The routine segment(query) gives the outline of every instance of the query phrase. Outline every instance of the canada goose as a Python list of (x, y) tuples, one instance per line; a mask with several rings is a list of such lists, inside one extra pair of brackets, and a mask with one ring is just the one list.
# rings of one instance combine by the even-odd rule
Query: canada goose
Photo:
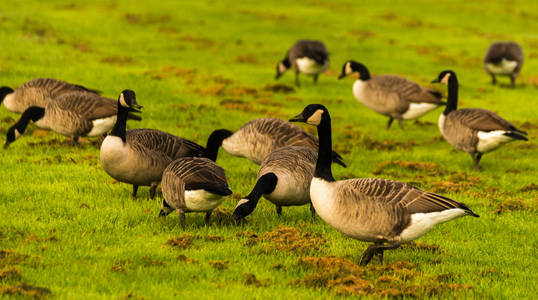
[(317, 83), (319, 74), (323, 73), (329, 66), (329, 54), (325, 45), (321, 41), (313, 40), (299, 40), (289, 49), (285, 57), (277, 66), (277, 71), (275, 79), (277, 79), (292, 66), (295, 71), (295, 83), (298, 87), (300, 85), (298, 75), (301, 73), (312, 76), (314, 83)]
[(110, 176), (119, 181), (134, 185), (132, 196), (136, 197), (138, 186), (150, 186), (150, 197), (154, 199), (156, 187), (160, 183), (163, 171), (173, 160), (183, 157), (204, 156), (205, 148), (193, 142), (162, 131), (151, 129), (135, 129), (126, 131), (126, 126), (129, 110), (133, 108), (141, 108), (136, 101), (135, 93), (131, 90), (124, 90), (120, 95), (118, 101), (117, 120), (111, 132), (104, 140), (100, 149), (100, 158), (103, 168)]
[(306, 107), (302, 113), (290, 120), (294, 122), (303, 122), (316, 126), (320, 143), (314, 175), (310, 188), (310, 195), (312, 203), (318, 215), (331, 226), (343, 233), (355, 239), (375, 243), (368, 247), (361, 257), (360, 264), (365, 266), (371, 259), (377, 253), (382, 264), (383, 250), (399, 248), (400, 244), (414, 240), (425, 234), (435, 225), (466, 215), (477, 217), (466, 205), (436, 194), (424, 191), (405, 183), (377, 178), (359, 178), (337, 181), (333, 178), (331, 168), (331, 119), (328, 111), (323, 105), (311, 104)]
[(509, 76), (511, 80), (511, 86), (515, 87), (515, 80), (521, 69), (523, 64), (524, 58), (523, 52), (521, 47), (518, 43), (512, 42), (493, 42), (488, 48), (484, 60), (484, 66), (486, 70), (490, 75), (492, 79), (492, 84), (496, 84), (496, 75), (502, 75)]
[(17, 113), (22, 113), (31, 106), (45, 107), (50, 100), (54, 99), (63, 94), (74, 92), (87, 92), (95, 94), (99, 91), (86, 88), (82, 86), (68, 83), (60, 80), (48, 78), (37, 78), (24, 83), (14, 90), (7, 86), (0, 87), (0, 103), (3, 102), (5, 107), (10, 111)]
[(441, 101), (442, 96), (439, 92), (425, 88), (412, 81), (402, 77), (390, 75), (382, 75), (371, 78), (369, 71), (363, 64), (350, 60), (343, 65), (341, 75), (337, 78), (341, 79), (353, 73), (358, 72), (360, 77), (355, 81), (353, 88), (353, 94), (357, 100), (376, 112), (389, 117), (387, 129), (390, 127), (394, 119), (397, 119), (400, 126), (403, 130), (403, 125), (402, 120), (415, 119), (438, 107), (447, 104)]
[(441, 71), (438, 78), (431, 82), (440, 82), (448, 85), (448, 92), (447, 105), (443, 113), (440, 115), (438, 124), (442, 136), (453, 146), (458, 150), (464, 151), (469, 153), (473, 159), (475, 169), (479, 169), (479, 163), (483, 154), (494, 150), (503, 144), (516, 140), (522, 140), (527, 141), (527, 133), (517, 128), (512, 124), (499, 116), (494, 112), (482, 109), (457, 109), (458, 101), (458, 81), (455, 73), (451, 70)]
[[(6, 139), (5, 148), (23, 134), (29, 122), (32, 121), (39, 127), (52, 130), (67, 137), (71, 137), (76, 144), (79, 137), (89, 136), (90, 137), (102, 135), (109, 131), (116, 121), (117, 105), (115, 101), (111, 99), (105, 98), (93, 93), (83, 92), (71, 92), (62, 94), (47, 103), (45, 107), (31, 106), (25, 110), (18, 122), (8, 130)], [(139, 116), (133, 114), (130, 110), (127, 115), (128, 119), (141, 120)]]
[[(282, 206), (290, 206), (311, 204), (310, 197), (310, 183), (312, 179), (317, 158), (317, 153), (315, 149), (308, 147), (287, 146), (279, 148), (269, 154), (263, 161), (258, 172), (256, 184), (250, 194), (239, 201), (232, 216), (237, 220), (241, 219), (252, 213), (262, 195), (276, 206), (276, 211), (280, 215), (282, 211)], [(310, 205), (313, 218), (315, 215), (314, 206)]]
[(206, 212), (205, 221), (206, 225), (209, 225), (210, 217), (213, 210), (224, 201), (226, 197), (233, 193), (228, 186), (225, 175), (225, 171), (219, 166), (209, 159), (205, 158), (191, 157), (185, 157), (173, 161), (167, 166), (162, 175), (162, 181), (161, 186), (163, 194), (162, 208), (158, 216), (166, 216), (174, 210), (179, 214), (182, 228), (185, 229), (185, 212)]
[[(223, 129), (215, 130), (209, 138), (213, 140), (211, 147), (208, 142), (208, 151), (213, 151), (220, 146), (227, 152), (234, 156), (245, 157), (255, 163), (260, 164), (268, 154), (283, 146), (303, 146), (316, 149), (318, 146), (318, 142), (316, 138), (306, 132), (301, 128), (284, 120), (275, 118), (262, 118), (249, 121), (233, 134), (230, 130)], [(332, 156), (333, 161), (341, 166), (346, 167), (342, 157), (338, 153), (333, 151)]]

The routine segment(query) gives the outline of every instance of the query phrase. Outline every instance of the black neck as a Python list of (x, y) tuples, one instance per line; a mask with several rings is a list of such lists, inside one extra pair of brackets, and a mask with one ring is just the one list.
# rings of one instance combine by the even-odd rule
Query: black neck
[(12, 89), (8, 87), (1, 87), (0, 90), (0, 104), (2, 103), (5, 97), (9, 94), (13, 92), (13, 89)]
[(448, 79), (448, 89), (447, 104), (445, 109), (443, 113), (443, 115), (447, 115), (451, 112), (455, 110), (457, 110), (458, 102), (458, 81), (456, 76), (453, 72)]
[(209, 137), (207, 143), (204, 156), (209, 159), (213, 161), (216, 161), (218, 154), (219, 147), (222, 145), (223, 140), (232, 135), (232, 132), (228, 130), (224, 129), (218, 129), (220, 130), (215, 130)]
[(118, 100), (118, 108), (117, 119), (115, 124), (110, 134), (110, 135), (119, 137), (124, 141), (122, 142), (126, 142), (126, 125), (128, 117), (129, 112), (129, 108), (126, 108), (121, 105), (120, 104)]
[(259, 200), (263, 194), (269, 194), (274, 191), (277, 183), (278, 179), (274, 173), (267, 173), (260, 177), (257, 182), (250, 194), (245, 197), (248, 201), (236, 207), (234, 213), (234, 217), (239, 218), (243, 218), (251, 214), (256, 207)]
[(322, 115), (320, 124), (317, 126), (319, 143), (318, 157), (315, 170), (314, 177), (321, 178), (327, 181), (335, 181), (334, 177), (333, 177), (331, 168), (332, 156), (332, 148), (331, 125), (331, 120), (328, 111), (324, 111)]
[(14, 125), (14, 126), (20, 134), (23, 134), (27, 126), (30, 121), (36, 122), (37, 121), (43, 117), (45, 113), (45, 109), (41, 107), (33, 106), (25, 110), (18, 122)]
[(291, 67), (291, 63), (289, 59), (289, 57), (287, 54), (286, 56), (282, 61), (281, 63), (287, 68), (290, 68)]

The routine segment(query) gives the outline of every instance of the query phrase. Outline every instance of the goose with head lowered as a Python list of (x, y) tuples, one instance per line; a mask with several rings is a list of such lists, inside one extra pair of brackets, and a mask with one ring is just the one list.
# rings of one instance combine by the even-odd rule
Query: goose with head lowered
[(299, 74), (301, 73), (312, 76), (314, 83), (317, 83), (319, 74), (323, 73), (329, 66), (329, 54), (325, 45), (321, 41), (315, 40), (299, 40), (289, 49), (285, 57), (277, 66), (277, 71), (275, 79), (278, 79), (286, 71), (291, 68), (293, 68), (295, 72), (295, 84), (300, 87), (299, 78)]
[(474, 162), (474, 168), (479, 169), (479, 163), (483, 154), (494, 150), (506, 143), (516, 140), (522, 140), (527, 141), (527, 133), (519, 129), (492, 111), (481, 109), (458, 109), (458, 80), (454, 71), (450, 70), (446, 70), (441, 72), (433, 82), (439, 82), (448, 85), (448, 91), (447, 106), (439, 118), (439, 129), (443, 137), (453, 146), (458, 150), (466, 152), (470, 154)]
[(277, 215), (281, 215), (282, 206), (295, 206), (309, 204), (313, 218), (316, 214), (310, 200), (310, 183), (314, 173), (314, 169), (317, 157), (317, 151), (309, 147), (288, 146), (279, 148), (272, 152), (265, 158), (260, 166), (257, 177), (257, 181), (250, 194), (239, 201), (232, 216), (237, 220), (241, 219), (251, 214), (256, 207), (259, 200), (262, 195), (276, 206)]
[[(91, 137), (103, 135), (110, 131), (116, 121), (117, 113), (117, 104), (114, 100), (102, 97), (94, 93), (82, 92), (71, 92), (62, 94), (56, 98), (48, 102), (45, 107), (31, 106), (24, 111), (17, 123), (8, 130), (6, 139), (5, 148), (24, 133), (30, 121), (42, 128), (51, 130), (62, 135), (73, 138), (74, 143), (78, 142), (79, 137)], [(135, 115), (132, 109), (127, 111), (126, 118), (137, 120), (142, 120), (139, 116)]]
[[(262, 118), (249, 121), (234, 133), (228, 130), (224, 129), (215, 130), (210, 136), (208, 142), (208, 151), (216, 151), (221, 145), (224, 150), (232, 155), (246, 158), (257, 164), (261, 164), (265, 157), (278, 148), (286, 146), (300, 146), (309, 147), (314, 149), (318, 149), (318, 140), (298, 126), (284, 120), (276, 118)], [(334, 151), (330, 154), (334, 162), (346, 168), (346, 166), (341, 156)]]
[(523, 52), (521, 46), (515, 42), (493, 42), (488, 48), (484, 58), (484, 66), (486, 70), (490, 75), (492, 80), (492, 84), (496, 85), (496, 75), (510, 77), (511, 83), (511, 87), (515, 87), (515, 80), (521, 69), (523, 64), (524, 58)]
[(25, 82), (14, 90), (12, 88), (5, 86), (0, 87), (0, 104), (3, 103), (7, 110), (17, 113), (23, 113), (28, 108), (32, 106), (44, 107), (52, 100), (63, 94), (75, 92), (85, 92), (94, 94), (98, 94), (99, 91), (87, 88), (80, 85), (73, 84), (60, 80), (48, 78), (38, 78)]
[(312, 203), (318, 215), (327, 223), (342, 233), (355, 239), (372, 243), (361, 256), (360, 265), (366, 265), (376, 253), (382, 263), (384, 250), (395, 249), (402, 244), (416, 239), (428, 232), (433, 226), (459, 217), (468, 215), (478, 217), (464, 204), (436, 194), (421, 190), (408, 184), (396, 181), (376, 178), (359, 178), (337, 181), (332, 176), (330, 154), (332, 149), (331, 120), (328, 110), (321, 104), (310, 104), (301, 113), (289, 121), (304, 122), (317, 127), (320, 144), (314, 175), (310, 187), (310, 195)]
[(355, 82), (353, 86), (353, 94), (358, 101), (378, 113), (389, 117), (387, 128), (388, 130), (395, 118), (398, 122), (403, 130), (403, 120), (417, 119), (432, 110), (447, 103), (441, 101), (442, 96), (439, 92), (425, 88), (414, 82), (402, 77), (390, 75), (384, 75), (376, 76), (372, 78), (367, 68), (363, 64), (350, 60), (343, 65), (341, 75), (337, 78), (341, 79), (354, 73), (358, 73), (359, 77)]
[(206, 225), (209, 225), (210, 218), (212, 211), (224, 201), (226, 197), (232, 194), (227, 182), (224, 169), (217, 165), (211, 160), (206, 158), (192, 157), (186, 157), (175, 160), (169, 164), (163, 172), (161, 186), (164, 198), (162, 202), (161, 210), (158, 216), (165, 216), (175, 210), (180, 215), (180, 223), (183, 229), (185, 229), (185, 213), (190, 212), (206, 212), (205, 219)]

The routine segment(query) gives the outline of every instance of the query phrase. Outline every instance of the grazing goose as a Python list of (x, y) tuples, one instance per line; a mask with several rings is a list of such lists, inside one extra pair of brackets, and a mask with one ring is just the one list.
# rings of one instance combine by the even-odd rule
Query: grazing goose
[(287, 70), (292, 67), (295, 71), (295, 85), (300, 86), (298, 75), (301, 73), (312, 76), (314, 83), (317, 83), (318, 76), (328, 68), (329, 64), (329, 54), (325, 45), (321, 41), (313, 40), (299, 40), (289, 49), (285, 57), (277, 66), (277, 71), (275, 79), (277, 79)]
[(47, 78), (37, 78), (24, 83), (14, 90), (6, 86), (0, 87), (0, 103), (3, 103), (7, 110), (17, 113), (22, 113), (31, 106), (45, 107), (50, 101), (65, 93), (78, 92), (87, 92), (97, 94), (99, 91), (86, 88), (82, 86), (72, 84), (59, 80)]
[(389, 117), (387, 129), (390, 127), (394, 119), (397, 119), (400, 126), (403, 130), (403, 125), (402, 120), (415, 119), (438, 107), (447, 104), (441, 101), (442, 96), (439, 92), (428, 89), (421, 86), (416, 83), (402, 77), (389, 75), (382, 75), (371, 78), (369, 71), (363, 64), (350, 60), (343, 65), (342, 72), (338, 78), (341, 79), (353, 73), (358, 72), (360, 77), (355, 81), (353, 88), (353, 94), (357, 100), (376, 112)]
[(310, 188), (310, 195), (312, 203), (318, 215), (331, 226), (348, 236), (362, 241), (373, 242), (361, 256), (360, 265), (366, 265), (376, 253), (382, 263), (384, 250), (395, 249), (402, 243), (408, 242), (418, 238), (428, 232), (434, 225), (467, 215), (479, 217), (464, 204), (433, 193), (423, 191), (406, 183), (376, 178), (359, 178), (337, 181), (333, 178), (331, 168), (331, 119), (328, 111), (323, 105), (311, 104), (306, 107), (301, 114), (295, 117), (289, 121), (303, 122), (316, 126), (320, 143), (314, 175)]
[(150, 129), (135, 129), (126, 131), (126, 126), (129, 110), (133, 108), (140, 108), (136, 101), (135, 93), (131, 90), (124, 90), (119, 96), (116, 122), (111, 132), (103, 141), (100, 151), (100, 158), (103, 168), (110, 176), (119, 181), (134, 185), (132, 196), (136, 197), (138, 186), (150, 186), (150, 197), (154, 198), (156, 188), (160, 181), (164, 170), (173, 160), (183, 157), (191, 157), (202, 156), (206, 153), (203, 147), (186, 139), (161, 131)]
[(175, 160), (169, 164), (163, 172), (161, 186), (163, 194), (162, 208), (158, 216), (166, 216), (174, 210), (179, 214), (182, 228), (185, 229), (185, 212), (206, 212), (205, 221), (206, 225), (209, 225), (210, 218), (212, 211), (224, 201), (226, 197), (233, 193), (228, 186), (224, 170), (209, 159), (205, 158), (190, 157), (186, 157)]
[(479, 169), (479, 163), (483, 154), (494, 150), (505, 143), (516, 140), (522, 140), (527, 141), (527, 133), (517, 128), (512, 124), (499, 116), (494, 112), (482, 109), (457, 109), (458, 101), (458, 81), (455, 73), (449, 69), (440, 73), (437, 79), (431, 82), (440, 82), (448, 85), (448, 92), (447, 105), (444, 111), (440, 116), (438, 125), (442, 136), (453, 146), (458, 150), (468, 152), (474, 160), (474, 169)]
[[(279, 216), (282, 211), (282, 206), (291, 206), (311, 204), (310, 197), (310, 183), (312, 179), (317, 158), (317, 153), (315, 149), (308, 147), (287, 146), (279, 148), (269, 154), (263, 161), (258, 172), (256, 184), (250, 194), (238, 202), (233, 215), (236, 220), (242, 219), (252, 213), (262, 195), (276, 206), (276, 210)], [(310, 205), (313, 218), (315, 215), (315, 211), (312, 205)]]
[[(78, 143), (78, 138), (87, 136), (90, 137), (104, 135), (110, 130), (116, 121), (117, 110), (117, 105), (115, 101), (111, 99), (105, 98), (93, 93), (83, 92), (72, 92), (62, 94), (47, 103), (45, 107), (31, 106), (24, 111), (19, 121), (8, 130), (6, 139), (5, 148), (23, 134), (29, 122), (32, 121), (39, 127), (46, 129), (50, 129), (65, 136), (73, 138), (74, 143)], [(141, 120), (139, 116), (133, 114), (130, 110), (127, 115), (128, 119)]]
[[(255, 163), (260, 164), (268, 154), (283, 146), (303, 146), (317, 149), (318, 143), (316, 138), (306, 132), (301, 128), (284, 120), (275, 118), (263, 118), (251, 120), (241, 127), (241, 129), (234, 133), (228, 130), (222, 129), (214, 131), (209, 138), (213, 140), (211, 147), (208, 142), (208, 151), (212, 151), (220, 146), (227, 152), (235, 156), (245, 157)], [(338, 153), (333, 151), (332, 156), (333, 161), (341, 166), (346, 167), (342, 157)]]
[(514, 42), (494, 42), (488, 47), (484, 60), (484, 66), (486, 70), (490, 75), (492, 79), (492, 84), (496, 84), (496, 75), (502, 75), (509, 76), (511, 80), (511, 86), (515, 87), (515, 80), (521, 69), (523, 64), (524, 58), (522, 49), (520, 45)]

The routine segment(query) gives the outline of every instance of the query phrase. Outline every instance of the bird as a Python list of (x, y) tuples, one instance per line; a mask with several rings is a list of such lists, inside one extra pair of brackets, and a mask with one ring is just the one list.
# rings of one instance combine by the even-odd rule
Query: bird
[(209, 225), (210, 218), (212, 211), (224, 201), (226, 197), (232, 194), (227, 182), (224, 169), (217, 165), (211, 160), (207, 158), (195, 157), (184, 157), (173, 161), (166, 167), (163, 173), (161, 185), (163, 197), (161, 208), (159, 216), (163, 217), (175, 210), (180, 215), (180, 223), (183, 229), (185, 229), (185, 213), (190, 212), (206, 212), (205, 219), (205, 224)]
[(458, 150), (466, 152), (470, 154), (474, 162), (474, 169), (480, 169), (479, 163), (483, 154), (495, 150), (500, 146), (511, 141), (518, 140), (528, 141), (526, 132), (517, 128), (512, 124), (495, 113), (489, 110), (468, 108), (458, 109), (458, 80), (454, 71), (450, 70), (446, 70), (441, 72), (438, 76), (432, 83), (442, 83), (448, 86), (447, 106), (439, 118), (438, 124), (442, 137)]
[(69, 83), (64, 81), (50, 78), (36, 78), (24, 83), (14, 90), (12, 88), (5, 86), (0, 87), (0, 105), (3, 101), (4, 106), (10, 111), (17, 113), (23, 113), (28, 108), (32, 106), (44, 107), (52, 100), (63, 94), (75, 92), (86, 92), (94, 94), (99, 94), (98, 90), (86, 88), (86, 87)]
[(293, 122), (303, 122), (317, 127), (320, 144), (313, 178), (310, 187), (310, 197), (317, 214), (328, 224), (346, 235), (358, 240), (374, 243), (365, 250), (360, 259), (360, 264), (364, 266), (377, 254), (381, 264), (383, 260), (383, 251), (397, 248), (402, 244), (416, 239), (428, 232), (433, 226), (459, 217), (468, 215), (478, 217), (467, 205), (439, 195), (419, 189), (409, 184), (397, 181), (375, 178), (358, 178), (336, 181), (332, 175), (330, 154), (332, 150), (331, 119), (329, 112), (325, 106), (318, 104), (309, 104), (299, 115), (289, 120)]
[(292, 206), (310, 204), (312, 217), (315, 217), (315, 211), (310, 200), (310, 185), (314, 172), (315, 165), (317, 157), (317, 151), (309, 147), (287, 146), (276, 149), (265, 158), (260, 166), (257, 176), (257, 181), (250, 194), (240, 200), (237, 205), (234, 211), (233, 216), (235, 220), (240, 220), (251, 214), (256, 207), (259, 200), (262, 195), (276, 206), (276, 213), (281, 216), (282, 206)]
[[(318, 140), (298, 126), (284, 120), (276, 118), (261, 118), (252, 120), (243, 125), (239, 130), (234, 133), (226, 129), (219, 129), (214, 131), (210, 136), (213, 141), (210, 146), (208, 142), (208, 151), (212, 151), (220, 146), (227, 152), (232, 155), (246, 158), (259, 165), (269, 153), (283, 146), (304, 146), (317, 149), (318, 145)], [(342, 157), (338, 153), (333, 151), (332, 156), (333, 161), (341, 166), (346, 167)]]
[[(62, 135), (73, 138), (74, 143), (78, 142), (79, 137), (91, 137), (105, 135), (112, 127), (116, 121), (117, 109), (117, 104), (114, 100), (102, 97), (96, 94), (92, 93), (76, 91), (62, 94), (47, 103), (44, 107), (32, 106), (28, 107), (22, 114), (18, 122), (8, 129), (4, 148), (6, 148), (24, 133), (30, 121), (34, 122), (38, 127), (51, 130)], [(131, 110), (127, 112), (127, 118), (135, 120), (142, 120), (139, 116), (133, 113), (138, 110)]]
[(523, 51), (521, 47), (518, 43), (510, 41), (505, 42), (495, 42), (489, 45), (484, 58), (484, 66), (486, 71), (490, 74), (492, 80), (491, 84), (496, 85), (496, 75), (500, 75), (509, 76), (511, 81), (511, 87), (514, 87), (516, 78), (522, 67), (524, 59)]
[(435, 108), (447, 104), (441, 100), (443, 95), (436, 91), (425, 88), (414, 82), (402, 77), (391, 75), (384, 75), (376, 76), (372, 78), (367, 68), (361, 63), (350, 60), (343, 65), (341, 75), (337, 78), (341, 79), (353, 73), (358, 72), (360, 77), (355, 81), (353, 88), (353, 94), (357, 100), (376, 112), (389, 117), (387, 128), (388, 129), (396, 118), (402, 130), (404, 129), (402, 120), (406, 120), (419, 118)]
[(276, 71), (276, 79), (283, 75), (284, 72), (293, 67), (295, 71), (295, 82), (296, 86), (300, 86), (299, 78), (299, 72), (308, 75), (313, 76), (313, 82), (316, 83), (319, 75), (329, 68), (329, 53), (324, 43), (317, 40), (310, 40), (302, 39), (293, 44), (286, 54), (285, 58), (277, 64)]
[[(157, 186), (161, 181), (163, 171), (172, 161), (184, 157), (205, 157), (215, 161), (218, 153), (218, 147), (209, 152), (202, 146), (187, 139), (154, 129), (134, 129), (127, 131), (126, 126), (129, 110), (133, 108), (142, 108), (137, 102), (135, 92), (131, 90), (124, 90), (119, 96), (118, 101), (117, 120), (112, 130), (102, 143), (100, 150), (100, 160), (105, 172), (118, 181), (133, 185), (132, 197), (136, 198), (138, 186), (150, 186), (150, 198), (154, 199)], [(213, 138), (209, 137), (208, 144), (214, 143)]]

